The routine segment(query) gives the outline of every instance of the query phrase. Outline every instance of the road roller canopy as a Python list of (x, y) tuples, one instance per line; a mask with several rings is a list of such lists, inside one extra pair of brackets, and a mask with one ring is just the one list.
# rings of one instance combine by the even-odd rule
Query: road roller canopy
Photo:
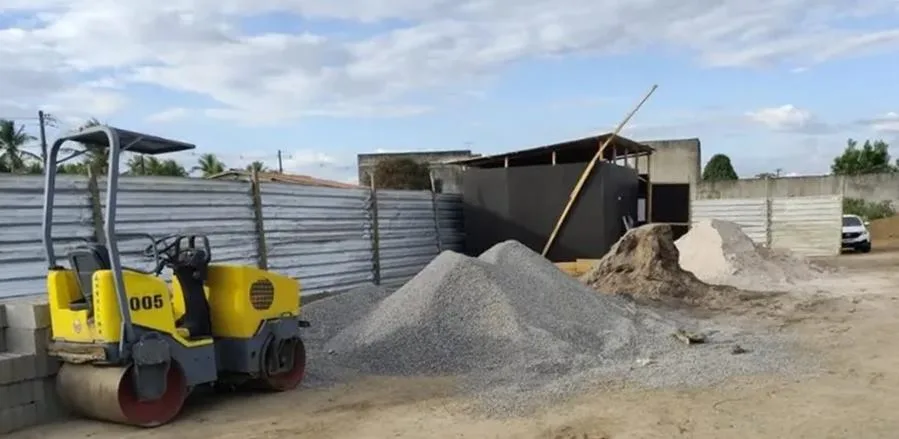
[[(179, 141), (164, 138), (152, 135), (101, 125), (92, 127), (61, 137), (57, 142), (71, 141), (80, 143), (89, 148), (108, 148), (114, 143), (118, 144), (122, 150), (140, 154), (155, 155), (195, 149), (195, 145)], [(112, 139), (117, 138), (117, 143)], [(110, 137), (110, 132), (114, 134)]]
[[(56, 240), (83, 240), (83, 237), (52, 237), (53, 215), (53, 203), (56, 190), (55, 185), (59, 164), (83, 154), (85, 149), (92, 148), (104, 149), (108, 151), (108, 164), (104, 226), (105, 236), (96, 236), (98, 242), (102, 240), (108, 250), (109, 261), (118, 285), (121, 277), (121, 268), (116, 240), (115, 223), (120, 162), (123, 152), (153, 155), (165, 154), (194, 149), (195, 145), (149, 134), (126, 130), (106, 125), (99, 125), (61, 136), (48, 148), (45, 166), (45, 178), (43, 220), (43, 240), (47, 262), (49, 269), (57, 268), (57, 260), (52, 242)], [(61, 159), (59, 157), (62, 147), (68, 142), (76, 142), (81, 144), (82, 150)]]

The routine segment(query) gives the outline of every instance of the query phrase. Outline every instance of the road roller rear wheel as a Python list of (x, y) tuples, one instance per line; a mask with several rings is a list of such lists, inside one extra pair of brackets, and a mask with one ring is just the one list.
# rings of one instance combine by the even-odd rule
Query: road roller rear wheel
[[(264, 363), (262, 370), (263, 376), (261, 381), (264, 387), (269, 390), (276, 391), (288, 391), (296, 388), (304, 378), (306, 370), (306, 352), (304, 344), (301, 339), (296, 338), (288, 345), (293, 351), (293, 364), (288, 370), (272, 375), (266, 373), (267, 368)], [(275, 344), (268, 344), (268, 349), (275, 349)], [(269, 357), (267, 355), (262, 358)]]
[(168, 371), (165, 393), (158, 399), (150, 401), (139, 401), (134, 389), (130, 367), (109, 367), (85, 365), (64, 364), (57, 376), (57, 390), (64, 404), (74, 412), (89, 418), (143, 427), (155, 427), (168, 423), (180, 413), (188, 394), (185, 377), (177, 363), (172, 363)]

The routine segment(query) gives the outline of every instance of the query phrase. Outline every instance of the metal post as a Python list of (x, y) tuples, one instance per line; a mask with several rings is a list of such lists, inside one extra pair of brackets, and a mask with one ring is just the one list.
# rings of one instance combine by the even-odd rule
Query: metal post
[(128, 359), (129, 353), (124, 347), (135, 340), (131, 316), (123, 276), (123, 272), (116, 238), (115, 225), (119, 174), (120, 144), (118, 133), (104, 125), (102, 129), (109, 141), (109, 159), (107, 179), (106, 209), (104, 225), (106, 230), (106, 238), (111, 270), (115, 285), (118, 299), (118, 304), (122, 321), (122, 335), (120, 345), (120, 355)]
[(55, 183), (57, 171), (57, 158), (60, 148), (64, 141), (63, 139), (57, 139), (52, 146), (48, 153), (48, 157), (45, 163), (45, 180), (44, 193), (43, 216), (42, 226), (44, 251), (49, 270), (57, 269), (55, 253), (52, 240), (52, 227), (53, 209), (55, 193)]
[(434, 218), (434, 223), (437, 247), (438, 253), (442, 252), (442, 241), (439, 222), (438, 205), (437, 195), (435, 181), (433, 174), (433, 172), (429, 170), (429, 175), (431, 190), (432, 211)]
[(267, 255), (267, 247), (264, 228), (264, 218), (262, 205), (261, 192), (258, 173), (255, 167), (251, 173), (251, 194), (253, 206), (257, 249), (257, 264), (260, 269), (268, 270)]
[(91, 208), (93, 229), (94, 233), (94, 239), (99, 243), (105, 245), (106, 239), (104, 231), (102, 207), (99, 190), (99, 186), (96, 173), (93, 167), (87, 166), (88, 176), (88, 184), (89, 200)]
[(371, 235), (372, 245), (372, 262), (373, 280), (375, 285), (381, 285), (381, 279), (380, 254), (379, 249), (380, 245), (379, 232), (379, 217), (376, 184), (374, 170), (370, 174), (370, 209), (372, 217), (371, 227), (372, 227)]
[(39, 125), (39, 132), (41, 148), (41, 158), (43, 162), (45, 170), (47, 167), (47, 146), (45, 128), (45, 115), (43, 111), (39, 109), (38, 113)]

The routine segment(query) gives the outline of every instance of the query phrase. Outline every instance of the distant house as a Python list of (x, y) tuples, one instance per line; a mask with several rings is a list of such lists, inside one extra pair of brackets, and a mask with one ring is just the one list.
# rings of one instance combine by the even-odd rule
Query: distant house
[[(306, 175), (302, 175), (271, 172), (260, 172), (258, 175), (259, 180), (265, 182), (272, 182), (294, 184), (317, 187), (338, 188), (360, 188), (361, 186), (354, 184), (317, 178)], [(207, 179), (249, 181), (251, 178), (251, 172), (244, 170), (233, 169), (207, 177)]]

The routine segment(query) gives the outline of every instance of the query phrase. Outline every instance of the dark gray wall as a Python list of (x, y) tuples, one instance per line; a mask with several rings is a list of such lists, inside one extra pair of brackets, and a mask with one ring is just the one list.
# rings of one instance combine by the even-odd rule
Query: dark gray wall
[[(477, 255), (493, 245), (507, 239), (516, 239), (537, 252), (541, 252), (586, 164), (574, 164), (482, 169), (467, 169), (463, 175), (463, 204), (467, 253)], [(621, 216), (628, 215), (636, 219), (637, 209), (638, 176), (633, 169), (601, 162), (591, 178), (584, 187), (548, 255), (549, 260), (558, 261), (601, 257), (624, 232)]]

